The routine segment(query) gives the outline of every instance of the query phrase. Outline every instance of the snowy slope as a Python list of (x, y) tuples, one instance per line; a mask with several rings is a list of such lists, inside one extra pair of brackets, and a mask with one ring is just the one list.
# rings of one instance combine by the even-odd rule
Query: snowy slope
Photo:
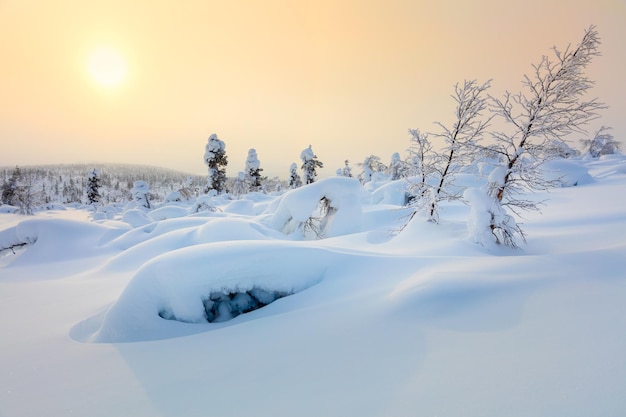
[[(626, 159), (614, 156), (583, 163), (591, 178), (578, 186), (559, 188), (537, 198), (549, 198), (541, 213), (529, 213), (523, 221), (529, 240), (520, 250), (484, 248), (469, 240), (466, 223), (469, 208), (458, 204), (445, 206), (438, 226), (418, 216), (396, 235), (407, 211), (379, 198), (382, 192), (359, 190), (346, 179), (328, 179), (269, 201), (254, 198), (221, 211), (176, 216), (136, 226), (119, 220), (90, 221), (87, 212), (76, 210), (41, 213), (32, 218), (0, 213), (0, 242), (28, 242), (25, 246), (0, 253), (0, 416), (451, 416), (626, 416)], [(245, 294), (256, 288), (282, 296), (260, 309), (226, 320), (206, 321), (206, 303), (214, 293)], [(322, 195), (334, 199), (335, 223), (325, 224), (327, 239), (303, 240), (302, 223)]]

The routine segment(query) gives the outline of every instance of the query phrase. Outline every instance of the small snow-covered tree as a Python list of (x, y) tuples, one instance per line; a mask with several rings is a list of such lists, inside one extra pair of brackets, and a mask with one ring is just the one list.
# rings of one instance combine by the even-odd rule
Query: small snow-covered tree
[[(518, 197), (524, 191), (542, 189), (551, 185), (544, 180), (538, 171), (540, 166), (554, 156), (551, 150), (553, 141), (563, 141), (569, 134), (585, 132), (583, 127), (598, 116), (598, 111), (606, 107), (596, 99), (584, 100), (585, 96), (594, 84), (583, 73), (594, 57), (599, 55), (599, 37), (596, 28), (592, 26), (586, 30), (580, 43), (574, 47), (569, 46), (563, 51), (553, 47), (553, 57), (543, 56), (537, 65), (533, 65), (533, 74), (523, 76), (523, 91), (517, 94), (505, 93), (503, 99), (491, 97), (493, 113), (505, 122), (509, 129), (493, 133), (495, 144), (488, 149), (500, 156), (501, 164), (491, 173), (488, 185), (483, 191), (495, 201), (480, 206), (490, 208), (478, 217), (490, 219), (488, 226), (490, 233), (474, 233), (477, 241), (481, 242), (481, 237), (489, 235), (498, 243), (510, 246), (517, 246), (517, 237), (525, 240), (521, 230), (509, 217), (499, 215), (503, 206), (516, 213), (520, 210), (537, 210), (537, 202)], [(470, 229), (477, 229), (470, 224)]]
[(3, 184), (2, 189), (2, 203), (15, 206), (19, 206), (19, 183), (22, 178), (22, 173), (20, 167), (16, 166), (11, 175)]
[(389, 179), (393, 181), (393, 180), (397, 180), (406, 176), (408, 172), (408, 167), (406, 162), (402, 160), (399, 153), (397, 152), (392, 154), (390, 163), (388, 167), (388, 171)]
[(343, 169), (341, 169), (341, 176), (348, 177), (352, 178), (353, 177), (352, 173), (352, 169), (349, 165), (349, 161), (347, 160), (345, 160)]
[(101, 200), (101, 196), (99, 191), (100, 189), (100, 176), (98, 170), (94, 168), (93, 170), (89, 172), (87, 183), (87, 194), (88, 204), (94, 205)]
[(147, 182), (142, 180), (137, 180), (139, 181), (135, 181), (131, 192), (133, 200), (137, 205), (145, 208), (150, 209), (151, 207), (149, 199), (149, 186)]
[(205, 188), (205, 193), (207, 193), (211, 190), (216, 190), (217, 194), (223, 192), (226, 179), (226, 167), (228, 163), (225, 148), (225, 143), (218, 138), (216, 134), (212, 134), (209, 138), (205, 148), (204, 161), (208, 168), (208, 180), (207, 185)]
[(260, 162), (257, 156), (256, 150), (252, 148), (248, 152), (248, 156), (246, 160), (246, 169), (245, 174), (246, 180), (249, 186), (249, 191), (258, 191), (262, 189), (262, 180), (265, 178), (261, 176), (262, 167), (260, 169)]
[(193, 181), (193, 177), (192, 176), (188, 176), (185, 180), (182, 186), (178, 191), (179, 194), (182, 200), (189, 200), (193, 198), (197, 193), (194, 189)]
[(314, 183), (317, 177), (317, 168), (323, 168), (323, 163), (318, 160), (312, 149), (311, 144), (310, 146), (302, 151), (300, 157), (302, 161), (302, 168), (304, 180), (304, 184), (309, 184)]
[(240, 171), (237, 176), (232, 183), (232, 187), (231, 194), (237, 198), (245, 194), (249, 191), (249, 187), (248, 183), (246, 179), (246, 174)]
[(3, 184), (2, 191), (2, 201), (3, 203), (19, 207), (20, 214), (32, 215), (36, 205), (42, 201), (43, 194), (41, 190), (37, 191), (35, 185), (34, 174), (32, 170), (23, 172), (17, 165), (9, 179)]
[(580, 140), (586, 150), (586, 153), (593, 158), (597, 158), (603, 155), (608, 155), (618, 153), (620, 148), (620, 143), (614, 139), (613, 135), (608, 132), (612, 128), (603, 126), (595, 134), (592, 140)]
[(366, 184), (372, 180), (375, 173), (383, 172), (387, 172), (387, 166), (381, 162), (380, 157), (375, 155), (371, 155), (366, 157), (362, 163), (358, 164), (361, 167), (362, 171), (359, 176), (359, 179), (362, 184)]
[(302, 185), (302, 181), (300, 176), (297, 171), (298, 168), (296, 163), (292, 163), (290, 167), (290, 171), (288, 183), (290, 189), (293, 189), (298, 188)]

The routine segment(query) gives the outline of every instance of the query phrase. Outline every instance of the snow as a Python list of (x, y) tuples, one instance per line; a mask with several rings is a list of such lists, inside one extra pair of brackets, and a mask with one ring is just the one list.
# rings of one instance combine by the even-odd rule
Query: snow
[(588, 170), (581, 161), (570, 159), (559, 158), (550, 161), (542, 166), (542, 176), (547, 181), (554, 181), (562, 186), (567, 187), (587, 184), (593, 180), (591, 176), (589, 175)]
[[(188, 202), (167, 203), (152, 210), (129, 208), (103, 219), (87, 208), (48, 211), (25, 217), (6, 210), (0, 213), (0, 247), (26, 244), (0, 253), (0, 416), (239, 416), (246, 415), (279, 416), (618, 416), (626, 414), (626, 305), (626, 159), (622, 155), (561, 161), (552, 166), (559, 177), (587, 178), (533, 197), (547, 200), (541, 212), (531, 212), (522, 220), (528, 243), (517, 249), (478, 245), (471, 239), (471, 209), (459, 202), (443, 203), (439, 225), (420, 212), (403, 228), (409, 212), (396, 195), (405, 191), (402, 180), (362, 188), (355, 178), (331, 177), (278, 195), (252, 193), (234, 201), (218, 195)], [(318, 203), (324, 196), (329, 202), (331, 217), (321, 221), (324, 239), (305, 233), (301, 227), (309, 218), (323, 216)], [(489, 204), (475, 187), (465, 196)], [(196, 212), (199, 202), (207, 211)]]
[(289, 191), (277, 199), (277, 206), (274, 212), (271, 207), (266, 210), (269, 225), (274, 228), (286, 234), (292, 234), (301, 235), (306, 234), (303, 228), (306, 221), (316, 214), (320, 200), (325, 198), (332, 209), (337, 210), (333, 214), (330, 224), (324, 225), (322, 233), (326, 238), (354, 232), (359, 230), (361, 214), (360, 191), (360, 184), (356, 179), (344, 177), (334, 177), (321, 180), (308, 186), (295, 189)]

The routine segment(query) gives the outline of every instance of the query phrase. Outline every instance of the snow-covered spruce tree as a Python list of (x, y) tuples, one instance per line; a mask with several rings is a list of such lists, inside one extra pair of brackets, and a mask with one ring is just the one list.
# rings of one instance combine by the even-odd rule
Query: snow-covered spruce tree
[(485, 244), (491, 241), (516, 248), (519, 239), (525, 240), (523, 232), (510, 215), (506, 213), (505, 207), (517, 214), (522, 210), (537, 210), (537, 202), (518, 197), (522, 192), (546, 188), (552, 184), (544, 181), (538, 172), (538, 167), (553, 157), (550, 144), (554, 141), (563, 141), (570, 133), (583, 133), (585, 124), (598, 117), (598, 111), (606, 107), (596, 99), (585, 100), (584, 97), (594, 84), (583, 73), (594, 57), (599, 55), (599, 37), (596, 28), (592, 26), (586, 30), (580, 43), (574, 47), (569, 46), (563, 51), (553, 48), (553, 57), (543, 56), (538, 64), (534, 65), (532, 75), (524, 75), (522, 92), (513, 95), (507, 91), (502, 99), (491, 97), (491, 109), (494, 115), (504, 120), (508, 129), (493, 133), (495, 144), (488, 148), (500, 156), (501, 163), (489, 176), (488, 185), (480, 197), (474, 190), (468, 196), (473, 202), (469, 226), (476, 241)]
[(406, 176), (408, 170), (405, 162), (401, 160), (400, 153), (396, 152), (392, 154), (390, 163), (388, 167), (388, 171), (389, 179), (393, 181), (393, 180), (397, 180)]
[(252, 148), (248, 151), (248, 155), (246, 161), (246, 168), (245, 173), (246, 181), (249, 187), (249, 191), (258, 191), (262, 189), (262, 182), (265, 178), (260, 175), (263, 170), (260, 166), (260, 162), (257, 156), (256, 150)]
[(225, 143), (218, 138), (216, 134), (212, 134), (209, 138), (205, 148), (204, 161), (208, 168), (208, 180), (207, 185), (204, 189), (207, 194), (210, 190), (214, 190), (218, 193), (223, 192), (226, 179), (226, 167), (228, 163), (225, 148)]
[(288, 183), (289, 189), (294, 189), (298, 188), (302, 186), (302, 181), (300, 176), (297, 171), (298, 168), (296, 163), (292, 163), (290, 167), (290, 171)]
[(28, 170), (23, 172), (17, 165), (10, 177), (2, 186), (2, 202), (6, 204), (19, 207), (19, 213), (27, 215), (32, 215), (36, 205), (40, 204), (43, 200), (43, 194), (42, 190), (37, 191), (35, 185), (35, 177), (36, 173), (32, 170)]
[(312, 149), (311, 144), (310, 146), (302, 151), (300, 157), (302, 161), (302, 168), (304, 180), (304, 184), (310, 184), (315, 182), (317, 175), (317, 168), (323, 168), (323, 163), (318, 160)]
[(584, 147), (586, 154), (593, 158), (597, 158), (603, 155), (608, 155), (618, 153), (620, 148), (620, 143), (614, 139), (613, 135), (608, 132), (611, 128), (603, 126), (595, 133), (593, 140), (581, 140), (581, 142)]
[(88, 204), (94, 205), (101, 200), (101, 196), (99, 192), (100, 188), (100, 178), (98, 170), (94, 168), (93, 170), (89, 172), (88, 176), (87, 185), (87, 194)]
[(131, 192), (133, 200), (137, 205), (144, 208), (149, 209), (151, 208), (149, 198), (149, 186), (147, 182), (142, 180), (138, 180), (140, 181), (135, 181)]
[(358, 177), (362, 185), (372, 181), (373, 177), (375, 173), (384, 172), (388, 169), (386, 165), (382, 163), (380, 157), (375, 155), (371, 155), (366, 157), (362, 163), (357, 164), (362, 170)]
[(16, 166), (11, 175), (3, 184), (2, 189), (2, 203), (8, 205), (17, 206), (19, 205), (18, 198), (19, 191), (18, 189), (20, 180), (22, 179), (22, 174), (19, 166)]
[(20, 213), (27, 215), (33, 215), (35, 207), (42, 202), (42, 190), (36, 190), (34, 176), (32, 172), (24, 176), (22, 183), (18, 186), (17, 193), (18, 204), (20, 208)]
[(341, 171), (341, 176), (352, 178), (353, 177), (352, 173), (352, 169), (349, 165), (349, 161), (347, 160), (345, 160), (343, 169)]
[(431, 166), (435, 169), (436, 182), (432, 189), (429, 211), (430, 221), (439, 222), (438, 210), (440, 201), (452, 200), (460, 198), (458, 192), (452, 190), (453, 183), (460, 169), (472, 163), (476, 155), (477, 145), (485, 131), (489, 121), (482, 118), (482, 114), (487, 106), (487, 97), (484, 92), (490, 87), (490, 81), (480, 85), (476, 80), (466, 81), (461, 85), (456, 83), (452, 97), (456, 103), (455, 120), (450, 128), (439, 122), (435, 123), (442, 129), (441, 133), (432, 134), (444, 140), (445, 144), (441, 151), (435, 153), (435, 163)]

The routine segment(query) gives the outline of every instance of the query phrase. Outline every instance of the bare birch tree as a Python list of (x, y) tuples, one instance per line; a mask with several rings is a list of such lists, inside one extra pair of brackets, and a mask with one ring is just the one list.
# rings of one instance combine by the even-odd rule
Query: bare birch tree
[(517, 246), (517, 238), (525, 239), (521, 230), (504, 211), (504, 206), (519, 215), (518, 209), (525, 210), (537, 209), (537, 202), (518, 197), (524, 191), (541, 189), (549, 186), (538, 173), (539, 166), (551, 158), (550, 150), (554, 141), (563, 141), (569, 134), (584, 132), (584, 126), (598, 117), (598, 111), (606, 107), (596, 99), (584, 100), (585, 96), (594, 83), (583, 73), (593, 58), (599, 55), (599, 37), (595, 27), (591, 26), (586, 31), (580, 43), (574, 47), (570, 45), (563, 51), (553, 47), (553, 56), (543, 56), (538, 64), (532, 65), (533, 73), (524, 76), (522, 83), (523, 91), (516, 94), (507, 91), (502, 99), (491, 97), (492, 113), (503, 120), (508, 129), (492, 133), (496, 143), (488, 149), (498, 154), (503, 163), (490, 175), (487, 193), (493, 200), (487, 211), (491, 219), (488, 225), (495, 242), (511, 246)]
[(432, 135), (444, 139), (445, 144), (442, 150), (436, 153), (436, 161), (433, 165), (437, 176), (436, 183), (431, 192), (432, 193), (429, 211), (430, 220), (438, 223), (438, 206), (441, 201), (457, 199), (461, 196), (450, 189), (455, 177), (461, 168), (470, 164), (475, 159), (478, 143), (488, 126), (489, 120), (482, 119), (482, 113), (487, 107), (487, 97), (484, 92), (491, 86), (489, 81), (483, 84), (478, 84), (476, 80), (466, 81), (461, 85), (456, 83), (452, 97), (456, 103), (455, 120), (452, 126), (448, 127), (439, 122), (435, 123), (443, 130)]

